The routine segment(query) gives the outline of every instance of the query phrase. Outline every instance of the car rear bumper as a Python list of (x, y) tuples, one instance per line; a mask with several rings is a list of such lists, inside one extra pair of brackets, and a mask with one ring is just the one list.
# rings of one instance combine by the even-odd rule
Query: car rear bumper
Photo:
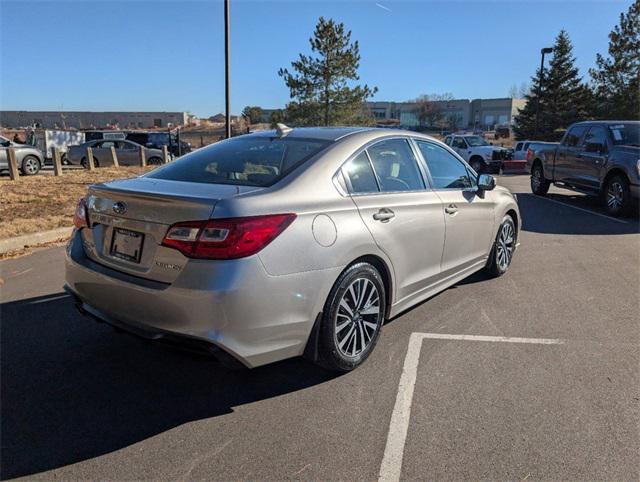
[(266, 272), (257, 256), (237, 260), (223, 261), (190, 260), (175, 281), (171, 284), (161, 283), (131, 276), (96, 263), (85, 255), (79, 232), (75, 231), (66, 253), (66, 289), (72, 294), (79, 309), (95, 318), (143, 337), (163, 341), (184, 338), (185, 344), (212, 344), (212, 351), (220, 348), (248, 367), (254, 367), (302, 354), (317, 316), (341, 268), (312, 271), (281, 276), (271, 276)]

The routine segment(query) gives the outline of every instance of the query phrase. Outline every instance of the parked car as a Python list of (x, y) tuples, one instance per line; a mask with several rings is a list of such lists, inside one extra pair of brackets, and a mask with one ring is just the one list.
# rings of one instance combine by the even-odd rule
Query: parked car
[(640, 196), (640, 121), (589, 121), (573, 124), (567, 131), (559, 144), (547, 143), (539, 146), (528, 155), (527, 166), (531, 174), (531, 190), (538, 195), (545, 195), (552, 183), (569, 189), (601, 197), (605, 208), (610, 215), (618, 216), (625, 212)]
[(521, 219), (515, 197), (488, 175), (478, 176), (450, 147), (425, 135), (393, 129), (349, 128), (279, 128), (275, 131), (264, 131), (228, 139), (198, 150), (140, 177), (91, 186), (85, 199), (80, 200), (75, 215), (75, 229), (66, 253), (66, 288), (82, 313), (147, 338), (202, 345), (217, 353), (226, 353), (250, 368), (302, 354), (330, 369), (346, 372), (361, 364), (374, 348), (383, 322), (480, 270), (497, 276), (507, 272), (517, 245)]
[(44, 164), (44, 154), (37, 148), (29, 145), (16, 143), (4, 137), (0, 136), (0, 170), (9, 170), (8, 157), (8, 149), (12, 147), (15, 151), (17, 165), (23, 175), (36, 175)]
[(520, 161), (526, 160), (526, 156), (529, 149), (529, 146), (532, 141), (528, 140), (517, 141), (514, 147), (513, 160)]
[[(95, 140), (74, 146), (69, 146), (67, 156), (70, 163), (87, 167), (86, 148), (91, 146), (94, 163), (96, 167), (112, 164), (112, 160), (111, 147), (115, 147), (117, 157), (120, 165), (139, 165), (140, 161), (140, 156), (139, 151), (142, 146), (133, 142), (125, 140)], [(161, 150), (156, 149), (145, 148), (145, 157), (147, 164), (154, 165), (162, 164), (163, 160), (163, 154)]]
[(126, 134), (127, 139), (150, 148), (160, 149), (164, 146), (168, 147), (170, 153), (174, 156), (178, 156), (183, 155), (191, 151), (191, 144), (183, 141), (178, 142), (177, 136), (175, 134), (166, 132), (151, 132), (131, 131)]
[(464, 160), (468, 162), (477, 173), (492, 172), (500, 172), (503, 166), (503, 161), (509, 159), (509, 150), (505, 148), (492, 145), (479, 135), (460, 135), (455, 134), (445, 137), (444, 142), (460, 155)]

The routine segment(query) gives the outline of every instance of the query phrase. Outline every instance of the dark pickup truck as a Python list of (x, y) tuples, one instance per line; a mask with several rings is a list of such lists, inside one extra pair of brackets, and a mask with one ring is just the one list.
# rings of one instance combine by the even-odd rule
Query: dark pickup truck
[(627, 211), (640, 196), (640, 121), (589, 121), (572, 124), (559, 144), (536, 144), (527, 154), (527, 167), (531, 174), (531, 189), (534, 194), (545, 195), (551, 183), (566, 188), (602, 197), (605, 208), (610, 215), (618, 216)]

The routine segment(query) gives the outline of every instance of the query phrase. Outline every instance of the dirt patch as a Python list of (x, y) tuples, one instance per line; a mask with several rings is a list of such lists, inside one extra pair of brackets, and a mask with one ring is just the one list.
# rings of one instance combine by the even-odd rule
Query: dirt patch
[(85, 195), (89, 185), (117, 179), (134, 177), (152, 169), (152, 167), (130, 167), (112, 168), (104, 167), (91, 172), (82, 170), (74, 171), (65, 171), (63, 176), (57, 177), (50, 175), (25, 176), (16, 181), (11, 181), (7, 175), (0, 176), (0, 239), (71, 226), (75, 207), (79, 199)]

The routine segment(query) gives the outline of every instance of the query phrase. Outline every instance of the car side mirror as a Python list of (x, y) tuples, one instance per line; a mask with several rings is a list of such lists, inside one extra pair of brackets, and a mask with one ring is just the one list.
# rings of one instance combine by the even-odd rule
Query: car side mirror
[(478, 189), (484, 191), (489, 191), (494, 189), (496, 185), (496, 181), (494, 177), (488, 174), (480, 174), (478, 178)]

